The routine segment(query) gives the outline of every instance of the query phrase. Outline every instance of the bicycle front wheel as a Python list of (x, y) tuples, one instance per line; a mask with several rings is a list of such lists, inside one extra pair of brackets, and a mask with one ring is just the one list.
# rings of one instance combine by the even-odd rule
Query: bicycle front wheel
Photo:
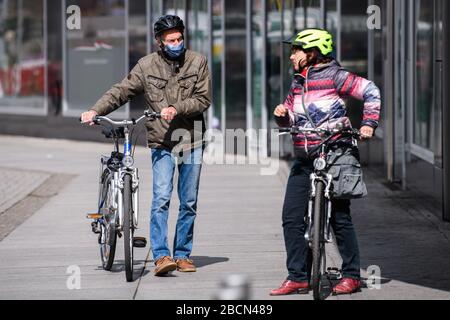
[(313, 295), (315, 300), (323, 300), (322, 291), (322, 282), (324, 274), (323, 270), (325, 267), (324, 263), (325, 255), (324, 232), (324, 215), (325, 211), (324, 200), (324, 184), (322, 181), (318, 181), (316, 185), (316, 194), (314, 202), (313, 232), (312, 247), (312, 281)]
[(133, 248), (134, 226), (133, 222), (132, 189), (132, 182), (130, 174), (125, 174), (124, 178), (123, 201), (123, 207), (124, 211), (123, 217), (124, 221), (123, 226), (124, 241), (125, 261), (125, 266), (126, 278), (127, 282), (133, 281)]
[(104, 171), (100, 193), (100, 211), (103, 215), (102, 219), (99, 221), (100, 225), (100, 237), (99, 242), (103, 270), (110, 271), (113, 265), (115, 255), (117, 236), (115, 219), (115, 215), (112, 211), (113, 193), (110, 184), (106, 170)]

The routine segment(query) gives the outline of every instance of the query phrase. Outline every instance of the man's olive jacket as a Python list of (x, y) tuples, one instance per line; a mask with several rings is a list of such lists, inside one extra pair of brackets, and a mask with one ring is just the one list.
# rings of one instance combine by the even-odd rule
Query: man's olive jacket
[(177, 115), (171, 122), (161, 119), (146, 122), (148, 146), (152, 148), (165, 148), (171, 150), (175, 148), (186, 150), (202, 145), (203, 135), (205, 128), (203, 113), (211, 104), (211, 80), (207, 64), (207, 58), (193, 51), (187, 50), (178, 67), (172, 62), (164, 58), (160, 51), (151, 54), (141, 58), (128, 76), (105, 93), (91, 109), (95, 111), (100, 115), (107, 115), (129, 101), (137, 95), (144, 94), (147, 107), (150, 111), (160, 112), (164, 107), (173, 106), (177, 111)]

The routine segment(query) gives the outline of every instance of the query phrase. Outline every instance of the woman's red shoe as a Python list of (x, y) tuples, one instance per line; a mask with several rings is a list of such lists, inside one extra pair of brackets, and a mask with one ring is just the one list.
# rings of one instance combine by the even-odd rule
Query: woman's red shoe
[(270, 294), (271, 296), (286, 295), (297, 293), (301, 294), (308, 293), (309, 289), (309, 284), (307, 281), (301, 282), (297, 282), (289, 280), (285, 280), (280, 287), (271, 291)]
[(333, 289), (333, 294), (350, 294), (355, 292), (359, 290), (361, 285), (361, 281), (359, 280), (348, 278), (343, 278)]

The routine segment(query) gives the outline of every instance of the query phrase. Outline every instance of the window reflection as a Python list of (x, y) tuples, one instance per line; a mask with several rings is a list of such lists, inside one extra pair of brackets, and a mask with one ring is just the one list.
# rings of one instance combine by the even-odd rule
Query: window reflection
[(202, 54), (206, 56), (208, 55), (209, 48), (207, 44), (208, 40), (208, 23), (207, 0), (188, 0), (188, 16), (187, 23), (188, 21), (187, 29), (189, 41), (189, 48)]
[(341, 36), (342, 42), (336, 45), (340, 46), (342, 58), (341, 64), (345, 67), (363, 77), (367, 77), (367, 52), (368, 48), (367, 43), (368, 36), (367, 21), (367, 15), (366, 13), (368, 5), (367, 1), (363, 0), (356, 1), (352, 0), (342, 0), (342, 15), (341, 22), (342, 34)]
[[(368, 42), (367, 13), (368, 2), (364, 0), (355, 1), (351, 0), (342, 0), (341, 33), (341, 42), (336, 44), (340, 48), (341, 56), (341, 65), (350, 71), (360, 76), (367, 78), (368, 74)], [(351, 121), (353, 126), (359, 128), (363, 117), (363, 102), (349, 97), (347, 104), (347, 113)]]
[(252, 3), (252, 76), (252, 83), (253, 123), (253, 128), (258, 129), (262, 126), (261, 118), (262, 102), (261, 89), (262, 81), (261, 77), (262, 75), (262, 56), (264, 51), (262, 45), (263, 47), (262, 29), (263, 25), (263, 9), (261, 0), (254, 0)]
[[(128, 69), (131, 70), (141, 58), (147, 55), (149, 35), (147, 28), (146, 1), (138, 0), (129, 0), (128, 7), (129, 14), (128, 25), (129, 49), (128, 47), (129, 65)], [(136, 97), (130, 104), (131, 115), (135, 117), (141, 114), (146, 108), (143, 96)]]
[(213, 89), (213, 102), (214, 107), (211, 127), (215, 129), (222, 129), (222, 123), (221, 119), (222, 115), (222, 59), (224, 47), (222, 28), (222, 21), (223, 17), (222, 6), (222, 0), (212, 0), (212, 38), (213, 36), (212, 42), (213, 50), (212, 55), (213, 59), (212, 64), (212, 71), (213, 77), (212, 81)]
[(416, 4), (417, 14), (417, 20), (416, 24), (417, 28), (416, 35), (417, 46), (416, 65), (417, 70), (416, 83), (416, 102), (414, 116), (414, 143), (426, 148), (431, 149), (430, 133), (431, 125), (431, 108), (433, 101), (433, 56), (434, 52), (433, 29), (433, 14), (434, 8), (433, 1), (422, 1), (418, 0)]
[(282, 102), (280, 97), (282, 76), (281, 73), (282, 38), (281, 29), (281, 14), (282, 6), (280, 1), (276, 0), (266, 0), (267, 10), (267, 48), (266, 52), (267, 58), (267, 89), (268, 111), (269, 115), (273, 114), (275, 107)]
[[(128, 71), (126, 44), (127, 33), (125, 27), (125, 5), (124, 0), (106, 0), (93, 2), (85, 0), (66, 0), (66, 5), (78, 5), (83, 13), (81, 18), (82, 30), (66, 30), (66, 36), (65, 75), (66, 79), (65, 106), (66, 114), (78, 115), (79, 112), (91, 106), (115, 83), (121, 81)], [(121, 113), (126, 112), (122, 108)]]
[(226, 25), (225, 40), (226, 78), (226, 128), (246, 128), (246, 37), (246, 5), (245, 1), (225, 1), (225, 21)]
[(298, 31), (308, 28), (316, 28), (320, 27), (321, 23), (320, 8), (320, 0), (293, 0), (294, 9), (295, 15), (295, 29)]
[(46, 63), (44, 37), (43, 0), (0, 0), (0, 110), (8, 112), (42, 113), (45, 109), (45, 83)]

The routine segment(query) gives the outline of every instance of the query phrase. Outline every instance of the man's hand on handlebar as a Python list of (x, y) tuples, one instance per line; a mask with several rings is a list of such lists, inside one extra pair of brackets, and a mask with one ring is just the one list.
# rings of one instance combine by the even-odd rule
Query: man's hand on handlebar
[(374, 129), (372, 127), (368, 126), (362, 126), (360, 129), (360, 134), (361, 140), (366, 140), (372, 138), (374, 133)]
[(172, 121), (175, 117), (177, 114), (177, 110), (172, 106), (168, 106), (170, 107), (163, 108), (161, 111), (161, 117), (165, 120)]
[(82, 113), (81, 118), (81, 122), (83, 123), (87, 123), (92, 126), (92, 125), (96, 124), (92, 121), (94, 117), (98, 115), (99, 114), (95, 111), (92, 110)]

